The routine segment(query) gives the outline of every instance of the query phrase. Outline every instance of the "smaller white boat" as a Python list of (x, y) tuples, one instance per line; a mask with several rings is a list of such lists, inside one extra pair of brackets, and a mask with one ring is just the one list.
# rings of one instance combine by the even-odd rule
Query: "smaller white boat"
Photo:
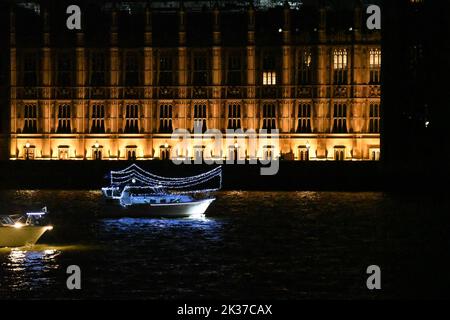
[(137, 215), (148, 215), (164, 217), (193, 217), (203, 215), (215, 198), (209, 198), (197, 199), (190, 195), (184, 194), (177, 194), (165, 193), (160, 188), (150, 187), (139, 187), (127, 186), (124, 189), (119, 200), (120, 205), (125, 209), (131, 209), (132, 214)]
[(14, 215), (0, 215), (0, 247), (20, 247), (30, 245), (34, 245), (42, 236), (45, 232), (53, 229), (52, 225), (40, 225), (41, 218), (47, 213), (47, 209), (43, 207), (43, 210), (39, 212), (31, 212), (26, 214), (26, 217)]

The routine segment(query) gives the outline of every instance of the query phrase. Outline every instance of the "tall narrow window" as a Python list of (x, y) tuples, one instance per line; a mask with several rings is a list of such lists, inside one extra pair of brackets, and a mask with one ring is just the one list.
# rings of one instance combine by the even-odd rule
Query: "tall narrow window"
[(102, 52), (93, 52), (91, 55), (91, 62), (90, 60), (91, 66), (91, 74), (90, 79), (91, 85), (96, 86), (105, 86), (106, 84), (106, 71), (105, 54)]
[(239, 104), (233, 103), (235, 104), (229, 104), (228, 107), (228, 124), (227, 128), (236, 130), (241, 128), (241, 107)]
[(268, 129), (266, 130), (276, 129), (276, 108), (274, 104), (264, 104), (263, 107), (262, 113), (263, 122), (262, 129)]
[(93, 105), (92, 108), (92, 115), (91, 119), (92, 119), (91, 133), (105, 133), (105, 109), (104, 105)]
[(297, 133), (311, 133), (311, 105), (309, 104), (299, 104), (298, 111), (298, 120)]
[(348, 82), (348, 57), (347, 50), (345, 49), (341, 49), (337, 50), (334, 50), (333, 57), (334, 58), (333, 63), (333, 74), (334, 84), (340, 85), (343, 84), (347, 84)]
[(58, 108), (58, 124), (57, 133), (71, 133), (71, 110), (70, 105), (67, 105), (63, 104), (65, 105), (60, 105)]
[(299, 53), (298, 62), (298, 84), (304, 84), (302, 85), (310, 84), (312, 79), (311, 80), (312, 72), (312, 56), (310, 51), (308, 50), (304, 50)]
[(298, 155), (300, 161), (309, 161), (309, 148), (306, 146), (300, 146), (298, 147), (299, 155), (299, 157)]
[(201, 130), (202, 134), (203, 133), (207, 130), (207, 122), (206, 124), (207, 116), (207, 109), (206, 104), (195, 104), (194, 107), (194, 132), (197, 132)]
[(201, 55), (198, 55), (194, 56), (193, 63), (193, 84), (201, 86), (209, 84), (208, 83), (208, 76), (207, 63), (207, 59), (205, 55), (199, 54)]
[(241, 85), (242, 83), (242, 65), (241, 56), (239, 55), (230, 55), (228, 59), (227, 81), (228, 85), (236, 86), (237, 85)]
[(128, 52), (125, 57), (125, 85), (128, 86), (138, 86), (139, 84), (139, 61), (138, 54), (134, 52)]
[(370, 104), (369, 117), (369, 133), (379, 133), (380, 131), (380, 108), (379, 104), (373, 103), (374, 104)]
[(346, 104), (334, 104), (333, 119), (333, 133), (347, 133), (347, 108)]
[(37, 57), (35, 53), (25, 53), (23, 59), (24, 59), (23, 64), (23, 85), (27, 87), (37, 86), (38, 82), (38, 61)]
[(159, 132), (164, 133), (172, 133), (173, 129), (172, 128), (172, 105), (166, 104), (162, 105), (160, 105), (160, 116), (159, 114), (160, 121), (159, 128)]
[(127, 160), (132, 161), (133, 161), (137, 159), (137, 147), (135, 146), (127, 146), (126, 149)]
[(57, 83), (60, 86), (67, 87), (72, 85), (72, 60), (70, 54), (66, 52), (60, 52), (62, 53), (58, 54), (57, 61), (57, 73), (56, 77)]
[(370, 83), (374, 84), (378, 84), (380, 82), (380, 78), (381, 58), (381, 51), (378, 49), (371, 49), (370, 52)]
[(98, 145), (94, 145), (92, 148), (92, 159), (95, 160), (102, 160), (103, 154), (103, 146)]
[(263, 58), (263, 68), (262, 81), (263, 85), (276, 85), (277, 81), (276, 72), (276, 64), (275, 59), (272, 55), (268, 55)]
[(173, 84), (173, 74), (172, 57), (170, 56), (161, 56), (159, 60), (159, 85), (162, 86), (169, 86)]
[(35, 105), (25, 105), (24, 108), (24, 123), (23, 132), (26, 133), (37, 133), (37, 117), (38, 119), (37, 110), (37, 106)]
[(338, 146), (334, 147), (334, 159), (337, 161), (344, 161), (345, 159), (345, 147), (343, 146)]
[(124, 132), (127, 133), (139, 133), (139, 106), (137, 105), (126, 105), (125, 126)]
[(171, 147), (166, 144), (167, 145), (164, 145), (160, 146), (160, 157), (158, 157), (162, 160), (169, 160), (171, 156)]

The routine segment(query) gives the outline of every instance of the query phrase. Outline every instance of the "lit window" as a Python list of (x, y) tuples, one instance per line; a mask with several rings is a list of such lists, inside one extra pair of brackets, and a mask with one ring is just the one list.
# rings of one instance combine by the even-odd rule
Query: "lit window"
[(276, 85), (276, 72), (272, 71), (266, 72), (268, 71), (264, 72), (263, 73), (263, 85)]
[(263, 85), (276, 85), (276, 72), (275, 72), (277, 64), (276, 62), (275, 55), (270, 53), (264, 55), (262, 63), (263, 79)]
[(34, 160), (35, 156), (35, 146), (33, 146), (28, 143), (27, 144), (24, 148), (24, 156), (25, 160)]
[(299, 53), (298, 64), (298, 83), (301, 84), (307, 84), (311, 82), (312, 68), (312, 59), (311, 52), (308, 50), (304, 50)]
[(59, 146), (58, 149), (58, 158), (61, 160), (65, 160), (69, 159), (69, 147), (67, 146)]
[(345, 49), (340, 49), (338, 50), (334, 50), (333, 59), (334, 57), (333, 64), (333, 74), (334, 84), (347, 84), (348, 74), (348, 69), (347, 71), (348, 63), (348, 57), (347, 50)]
[(375, 161), (379, 161), (380, 159), (380, 149), (378, 148), (370, 148), (369, 151), (370, 160)]
[(378, 49), (371, 49), (370, 52), (370, 83), (379, 83), (380, 81), (380, 77), (381, 57), (381, 51)]
[(273, 145), (265, 145), (267, 146), (263, 146), (263, 160), (267, 161), (270, 160), (274, 159), (274, 149), (275, 149)]

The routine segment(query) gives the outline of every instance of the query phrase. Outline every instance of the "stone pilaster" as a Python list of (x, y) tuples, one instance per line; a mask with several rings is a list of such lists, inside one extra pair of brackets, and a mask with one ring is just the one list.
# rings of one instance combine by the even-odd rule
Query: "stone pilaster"
[(212, 81), (213, 87), (212, 98), (210, 108), (207, 113), (208, 113), (207, 128), (222, 129), (221, 121), (220, 120), (221, 114), (220, 110), (221, 106), (221, 101), (222, 69), (222, 51), (221, 42), (220, 19), (220, 13), (217, 2), (213, 9), (213, 37), (212, 60)]
[(152, 101), (153, 93), (152, 91), (154, 71), (153, 70), (153, 57), (152, 34), (152, 12), (149, 3), (146, 8), (145, 15), (145, 21), (144, 44), (144, 97), (142, 115), (142, 124), (145, 133), (149, 133), (153, 131), (152, 118), (153, 118), (152, 105)]
[(178, 59), (178, 81), (179, 89), (178, 94), (179, 98), (178, 103), (173, 109), (173, 129), (178, 128), (188, 128), (187, 117), (187, 110), (188, 106), (187, 95), (187, 89), (188, 71), (187, 69), (188, 61), (186, 43), (186, 12), (183, 4), (181, 1), (179, 12), (178, 10), (179, 26), (179, 36)]
[(247, 42), (247, 103), (242, 111), (242, 115), (251, 115), (251, 117), (243, 120), (247, 120), (242, 122), (244, 128), (252, 128), (258, 130), (260, 127), (256, 117), (257, 104), (256, 99), (256, 59), (255, 36), (255, 9), (252, 2), (248, 9), (248, 19)]
[[(118, 37), (118, 24), (117, 9), (114, 7), (111, 14), (110, 41), (110, 50), (109, 54), (110, 60), (110, 80), (109, 87), (110, 97), (109, 104), (106, 109), (105, 120), (105, 130), (112, 132), (118, 132), (122, 129), (122, 120), (119, 115), (121, 114), (120, 107), (118, 99), (119, 97), (118, 93), (120, 61), (119, 60)], [(111, 150), (113, 154), (117, 152)]]

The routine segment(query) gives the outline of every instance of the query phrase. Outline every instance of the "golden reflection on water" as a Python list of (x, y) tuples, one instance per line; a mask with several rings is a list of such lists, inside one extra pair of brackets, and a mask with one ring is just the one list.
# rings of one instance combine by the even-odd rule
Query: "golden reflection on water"
[(80, 251), (91, 250), (93, 247), (81, 245), (55, 246), (41, 244), (36, 246), (13, 248), (0, 248), (0, 279), (3, 289), (10, 290), (10, 292), (17, 292), (25, 290), (32, 290), (47, 287), (56, 281), (53, 273), (61, 268), (60, 256), (65, 252), (72, 251)]

